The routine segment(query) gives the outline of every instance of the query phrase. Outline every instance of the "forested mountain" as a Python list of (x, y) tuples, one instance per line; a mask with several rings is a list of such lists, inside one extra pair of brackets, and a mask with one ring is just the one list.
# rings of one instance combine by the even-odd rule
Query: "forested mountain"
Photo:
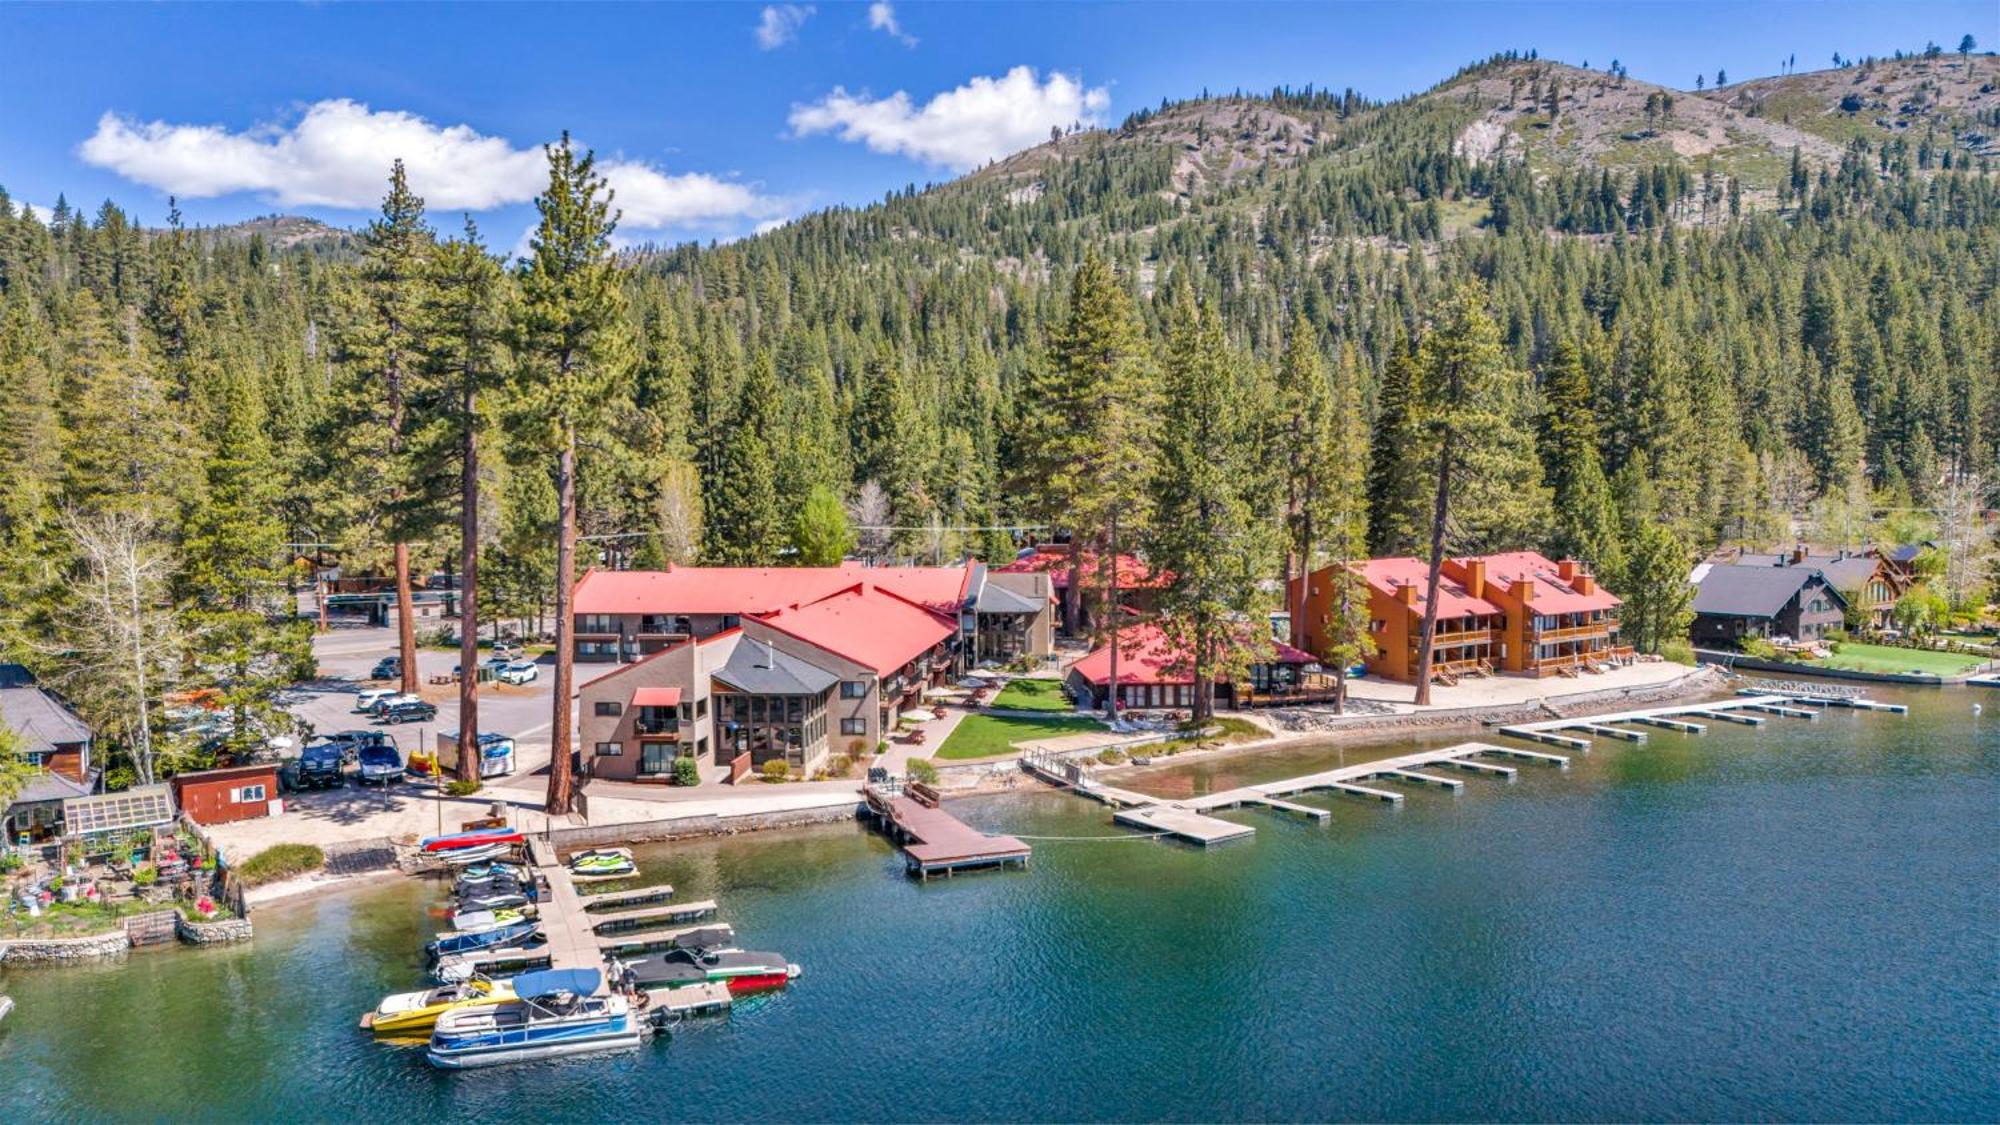
[[(1615, 584), (1655, 583), (1718, 541), (1787, 537), (1798, 520), (1843, 543), (1963, 521), (2000, 476), (2000, 176), (2000, 63), (1947, 53), (1682, 92), (1530, 57), (1496, 56), (1418, 96), (1387, 104), (1315, 87), (1197, 98), (1138, 112), (1114, 128), (1074, 131), (951, 182), (815, 214), (735, 244), (632, 250), (618, 260), (619, 332), (575, 432), (580, 562), (783, 561), (809, 497), (840, 497), (894, 554), (1011, 553), (1010, 524), (1102, 540), (1098, 515), (1120, 507), (1128, 543), (1169, 553), (1190, 547), (1146, 525), (1145, 507), (1235, 513), (1222, 548), (1266, 576), (1324, 557), (1349, 525), (1372, 552), (1422, 552), (1442, 417), (1465, 420), (1467, 488), (1450, 521), (1451, 551), (1532, 545), (1585, 556)], [(461, 425), (415, 367), (410, 401), (374, 411), (397, 333), (429, 357), (458, 338), (421, 310), (384, 335), (397, 285), (416, 311), (447, 290), (427, 226), (392, 269), (375, 241), (284, 219), (216, 231), (146, 229), (110, 204), (41, 221), (0, 207), (0, 523), (8, 646), (39, 667), (74, 671), (107, 610), (90, 606), (86, 533), (124, 512), (155, 601), (190, 641), (143, 671), (152, 686), (214, 683), (256, 698), (298, 654), (280, 623), (259, 634), (244, 616), (280, 608), (289, 558), (331, 543), (352, 566), (382, 566), (402, 539), (422, 571), (457, 549), (455, 470), (436, 431)], [(477, 411), (485, 581), (505, 612), (531, 613), (554, 589), (555, 462), (532, 414), (537, 384), (522, 327), (492, 341), (499, 377)], [(1454, 320), (1476, 344), (1492, 321), (1494, 364), (1472, 402), (1449, 402), (1434, 323), (1453, 294)], [(1199, 441), (1235, 494), (1196, 498), (1160, 484), (1163, 443)], [(531, 321), (509, 275), (493, 316)], [(1081, 340), (1119, 341), (1087, 379)], [(1336, 475), (1314, 451), (1338, 439), (1355, 448)], [(1227, 427), (1190, 404), (1229, 402)], [(393, 453), (383, 426), (409, 428)]]

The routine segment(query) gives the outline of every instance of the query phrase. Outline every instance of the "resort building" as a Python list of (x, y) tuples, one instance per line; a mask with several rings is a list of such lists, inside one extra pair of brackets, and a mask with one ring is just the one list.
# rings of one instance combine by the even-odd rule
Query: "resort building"
[[(1120, 608), (1147, 614), (1155, 609), (1158, 592), (1170, 584), (1172, 576), (1153, 570), (1135, 556), (1120, 553), (1111, 562), (1111, 575)], [(1073, 560), (1067, 543), (1049, 543), (1036, 546), (1009, 562), (993, 568), (993, 573), (999, 575), (1044, 575), (1049, 582), (1055, 606), (1062, 606), (1068, 599)], [(1085, 629), (1092, 625), (1104, 582), (1104, 558), (1096, 551), (1086, 548), (1080, 552), (1083, 591), (1078, 620)]]
[(1915, 581), (1910, 565), (1921, 547), (1899, 548), (1887, 553), (1844, 549), (1816, 550), (1800, 543), (1787, 552), (1771, 553), (1739, 552), (1731, 562), (1740, 566), (1803, 567), (1816, 568), (1841, 595), (1847, 607), (1848, 624), (1856, 629), (1878, 631), (1892, 627), (1895, 605)]
[[(1538, 676), (1559, 675), (1631, 658), (1632, 650), (1619, 642), (1621, 600), (1604, 589), (1575, 561), (1554, 562), (1537, 553), (1525, 551), (1445, 560), (1440, 570), (1431, 667), (1432, 677), (1450, 682), (1459, 675), (1504, 672)], [(1406, 555), (1347, 564), (1366, 586), (1372, 651), (1364, 658), (1369, 675), (1414, 683), (1426, 604), (1428, 563)], [(1330, 566), (1293, 580), (1304, 584), (1305, 638), (1309, 651), (1326, 652), (1336, 593)]]
[(1704, 565), (1697, 568), (1692, 577), (1696, 587), (1691, 635), (1696, 646), (1732, 648), (1748, 637), (1812, 643), (1843, 627), (1847, 601), (1817, 568), (1802, 566)]
[(581, 687), (579, 741), (587, 776), (622, 781), (671, 781), (676, 757), (693, 758), (705, 775), (735, 778), (779, 759), (808, 774), (836, 753), (851, 754), (876, 746), (894, 726), (895, 715), (922, 702), (925, 690), (945, 684), (954, 672), (958, 620), (867, 582), (859, 582), (807, 604), (743, 618), (722, 632), (677, 640)]
[(90, 729), (61, 700), (36, 684), (33, 675), (19, 664), (0, 664), (0, 724), (15, 736), (14, 753), (35, 771), (8, 804), (0, 810), (0, 829), (8, 842), (39, 842), (59, 837), (64, 833), (63, 802), (93, 794), (101, 771), (93, 760), (93, 738)]
[(951, 567), (867, 567), (852, 562), (833, 567), (777, 567), (763, 568), (671, 567), (660, 571), (589, 571), (574, 588), (573, 642), (577, 660), (584, 662), (634, 662), (686, 641), (715, 637), (750, 620), (765, 619), (831, 598), (861, 583), (956, 621), (952, 652), (963, 667), (989, 660), (1004, 661), (1020, 656), (1044, 657), (1053, 649), (1053, 618), (1048, 578), (1038, 574), (997, 574), (975, 560)]
[[(1189, 709), (1194, 704), (1194, 679), (1191, 659), (1171, 642), (1157, 624), (1131, 624), (1120, 631), (1117, 672), (1117, 692), (1120, 709)], [(1233, 709), (1255, 696), (1286, 695), (1306, 687), (1308, 677), (1318, 670), (1318, 660), (1310, 654), (1277, 642), (1272, 659), (1250, 666), (1246, 683), (1238, 684), (1221, 675), (1215, 676), (1215, 707)], [(1102, 709), (1111, 691), (1111, 645), (1107, 642), (1069, 667), (1065, 679), (1072, 699), (1086, 709)]]

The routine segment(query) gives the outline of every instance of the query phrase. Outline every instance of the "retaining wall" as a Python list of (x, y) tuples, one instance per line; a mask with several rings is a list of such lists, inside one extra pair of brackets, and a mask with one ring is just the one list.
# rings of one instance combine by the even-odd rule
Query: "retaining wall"
[(0, 942), (0, 963), (11, 965), (57, 965), (124, 955), (131, 948), (131, 942), (124, 928), (105, 933), (76, 938), (58, 939), (29, 939)]
[(1852, 681), (1938, 686), (1948, 682), (1962, 682), (1965, 677), (1947, 677), (1925, 673), (1879, 673), (1817, 666), (1809, 662), (1792, 662), (1768, 660), (1746, 656), (1742, 654), (1698, 649), (1696, 657), (1706, 663), (1737, 669), (1773, 672)]
[(223, 919), (210, 922), (198, 922), (176, 914), (176, 932), (181, 941), (194, 945), (224, 944), (248, 940), (253, 936), (253, 925), (248, 918)]
[(731, 835), (746, 832), (850, 821), (855, 819), (861, 806), (858, 797), (854, 803), (814, 808), (728, 816), (706, 815), (627, 823), (554, 829), (550, 834), (551, 843), (560, 849), (628, 843)]

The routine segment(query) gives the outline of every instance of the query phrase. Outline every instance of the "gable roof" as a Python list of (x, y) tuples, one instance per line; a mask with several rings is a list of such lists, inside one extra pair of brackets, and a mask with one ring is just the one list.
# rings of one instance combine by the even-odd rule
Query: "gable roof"
[[(1157, 623), (1127, 626), (1119, 631), (1119, 659), (1118, 678), (1120, 684), (1187, 684), (1193, 681), (1189, 658), (1172, 643)], [(1108, 685), (1110, 676), (1110, 645), (1108, 641), (1072, 665), (1068, 670), (1094, 686)], [(1315, 664), (1319, 658), (1281, 642), (1274, 642), (1275, 653), (1269, 662), (1280, 664)], [(1217, 674), (1216, 682), (1226, 682), (1226, 677)]]
[[(1411, 611), (1421, 614), (1424, 610), (1429, 564), (1412, 557), (1404, 556), (1368, 560), (1353, 564), (1353, 568), (1373, 590), (1393, 600), (1397, 599), (1399, 586), (1407, 584), (1417, 587), (1417, 599)], [(1448, 618), (1479, 614), (1499, 614), (1501, 609), (1485, 599), (1471, 596), (1459, 582), (1440, 572), (1438, 616)]]
[(873, 669), (880, 676), (888, 676), (957, 632), (956, 621), (891, 592), (864, 581), (806, 606), (780, 611), (765, 619), (762, 624)]
[(1599, 586), (1590, 594), (1580, 593), (1568, 582), (1561, 578), (1558, 564), (1535, 551), (1518, 551), (1454, 560), (1457, 566), (1476, 560), (1486, 563), (1486, 574), (1489, 581), (1498, 580), (1511, 584), (1521, 580), (1529, 580), (1534, 591), (1532, 606), (1537, 613), (1571, 613), (1613, 609), (1621, 605), (1623, 601)]
[[(1067, 590), (1070, 578), (1070, 552), (1067, 544), (1043, 544), (1007, 563), (992, 568), (995, 573), (1048, 573), (1053, 588), (1058, 591)], [(1162, 588), (1170, 584), (1172, 576), (1164, 571), (1155, 571), (1133, 555), (1120, 553), (1114, 561), (1114, 582), (1120, 590)], [(1081, 552), (1080, 561), (1086, 585), (1094, 580), (1102, 563), (1098, 552), (1086, 548)]]
[(19, 751), (26, 753), (50, 751), (58, 745), (88, 742), (91, 737), (90, 729), (57, 699), (38, 686), (0, 688), (0, 724), (20, 736)]
[(1802, 566), (1819, 570), (1832, 585), (1844, 591), (1860, 590), (1886, 566), (1885, 561), (1872, 554), (1842, 551), (1834, 553), (1810, 553), (1800, 562), (1794, 562), (1790, 553), (1742, 553), (1736, 561), (1738, 566)]
[(578, 614), (708, 614), (758, 617), (818, 601), (865, 580), (916, 603), (955, 614), (971, 594), (975, 561), (959, 565), (934, 567), (869, 567), (850, 562), (831, 567), (670, 567), (656, 571), (588, 571), (574, 589), (573, 611)]
[[(1696, 613), (1717, 616), (1774, 618), (1812, 581), (1826, 582), (1825, 576), (1816, 568), (1805, 566), (1767, 566), (1713, 565), (1699, 578), (1693, 606)], [(1845, 600), (1830, 583), (1827, 590), (1845, 606)]]

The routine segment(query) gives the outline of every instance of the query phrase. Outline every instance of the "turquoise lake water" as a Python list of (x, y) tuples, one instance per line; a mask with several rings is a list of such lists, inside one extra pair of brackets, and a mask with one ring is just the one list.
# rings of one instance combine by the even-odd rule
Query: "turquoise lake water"
[[(469, 1120), (2000, 1119), (2000, 691), (1876, 691), (1913, 707), (1909, 716), (1844, 713), (1690, 737), (1657, 730), (1645, 746), (1604, 745), (1566, 772), (1524, 765), (1514, 783), (1468, 776), (1464, 794), (1414, 790), (1401, 808), (1342, 798), (1303, 798), (1335, 810), (1325, 826), (1259, 810), (1224, 814), (1258, 827), (1254, 839), (1209, 851), (1124, 837), (1103, 808), (1060, 793), (1026, 792), (953, 804), (968, 821), (1025, 835), (1116, 839), (1038, 843), (1031, 869), (917, 884), (886, 841), (849, 825), (642, 849), (642, 862), (690, 899), (715, 897), (746, 948), (779, 950), (806, 969), (794, 986), (626, 1054), (448, 1075), (356, 1031), (357, 1016), (385, 993), (422, 985), (421, 943), (438, 924), (439, 885), (399, 879), (257, 914), (255, 943), (235, 950), (146, 952), (105, 968), (4, 971), (0, 985), (19, 1005), (0, 1029), (0, 1103), (8, 1120)], [(1139, 778), (1134, 787), (1185, 794), (1414, 749), (1402, 742), (1241, 756)]]

